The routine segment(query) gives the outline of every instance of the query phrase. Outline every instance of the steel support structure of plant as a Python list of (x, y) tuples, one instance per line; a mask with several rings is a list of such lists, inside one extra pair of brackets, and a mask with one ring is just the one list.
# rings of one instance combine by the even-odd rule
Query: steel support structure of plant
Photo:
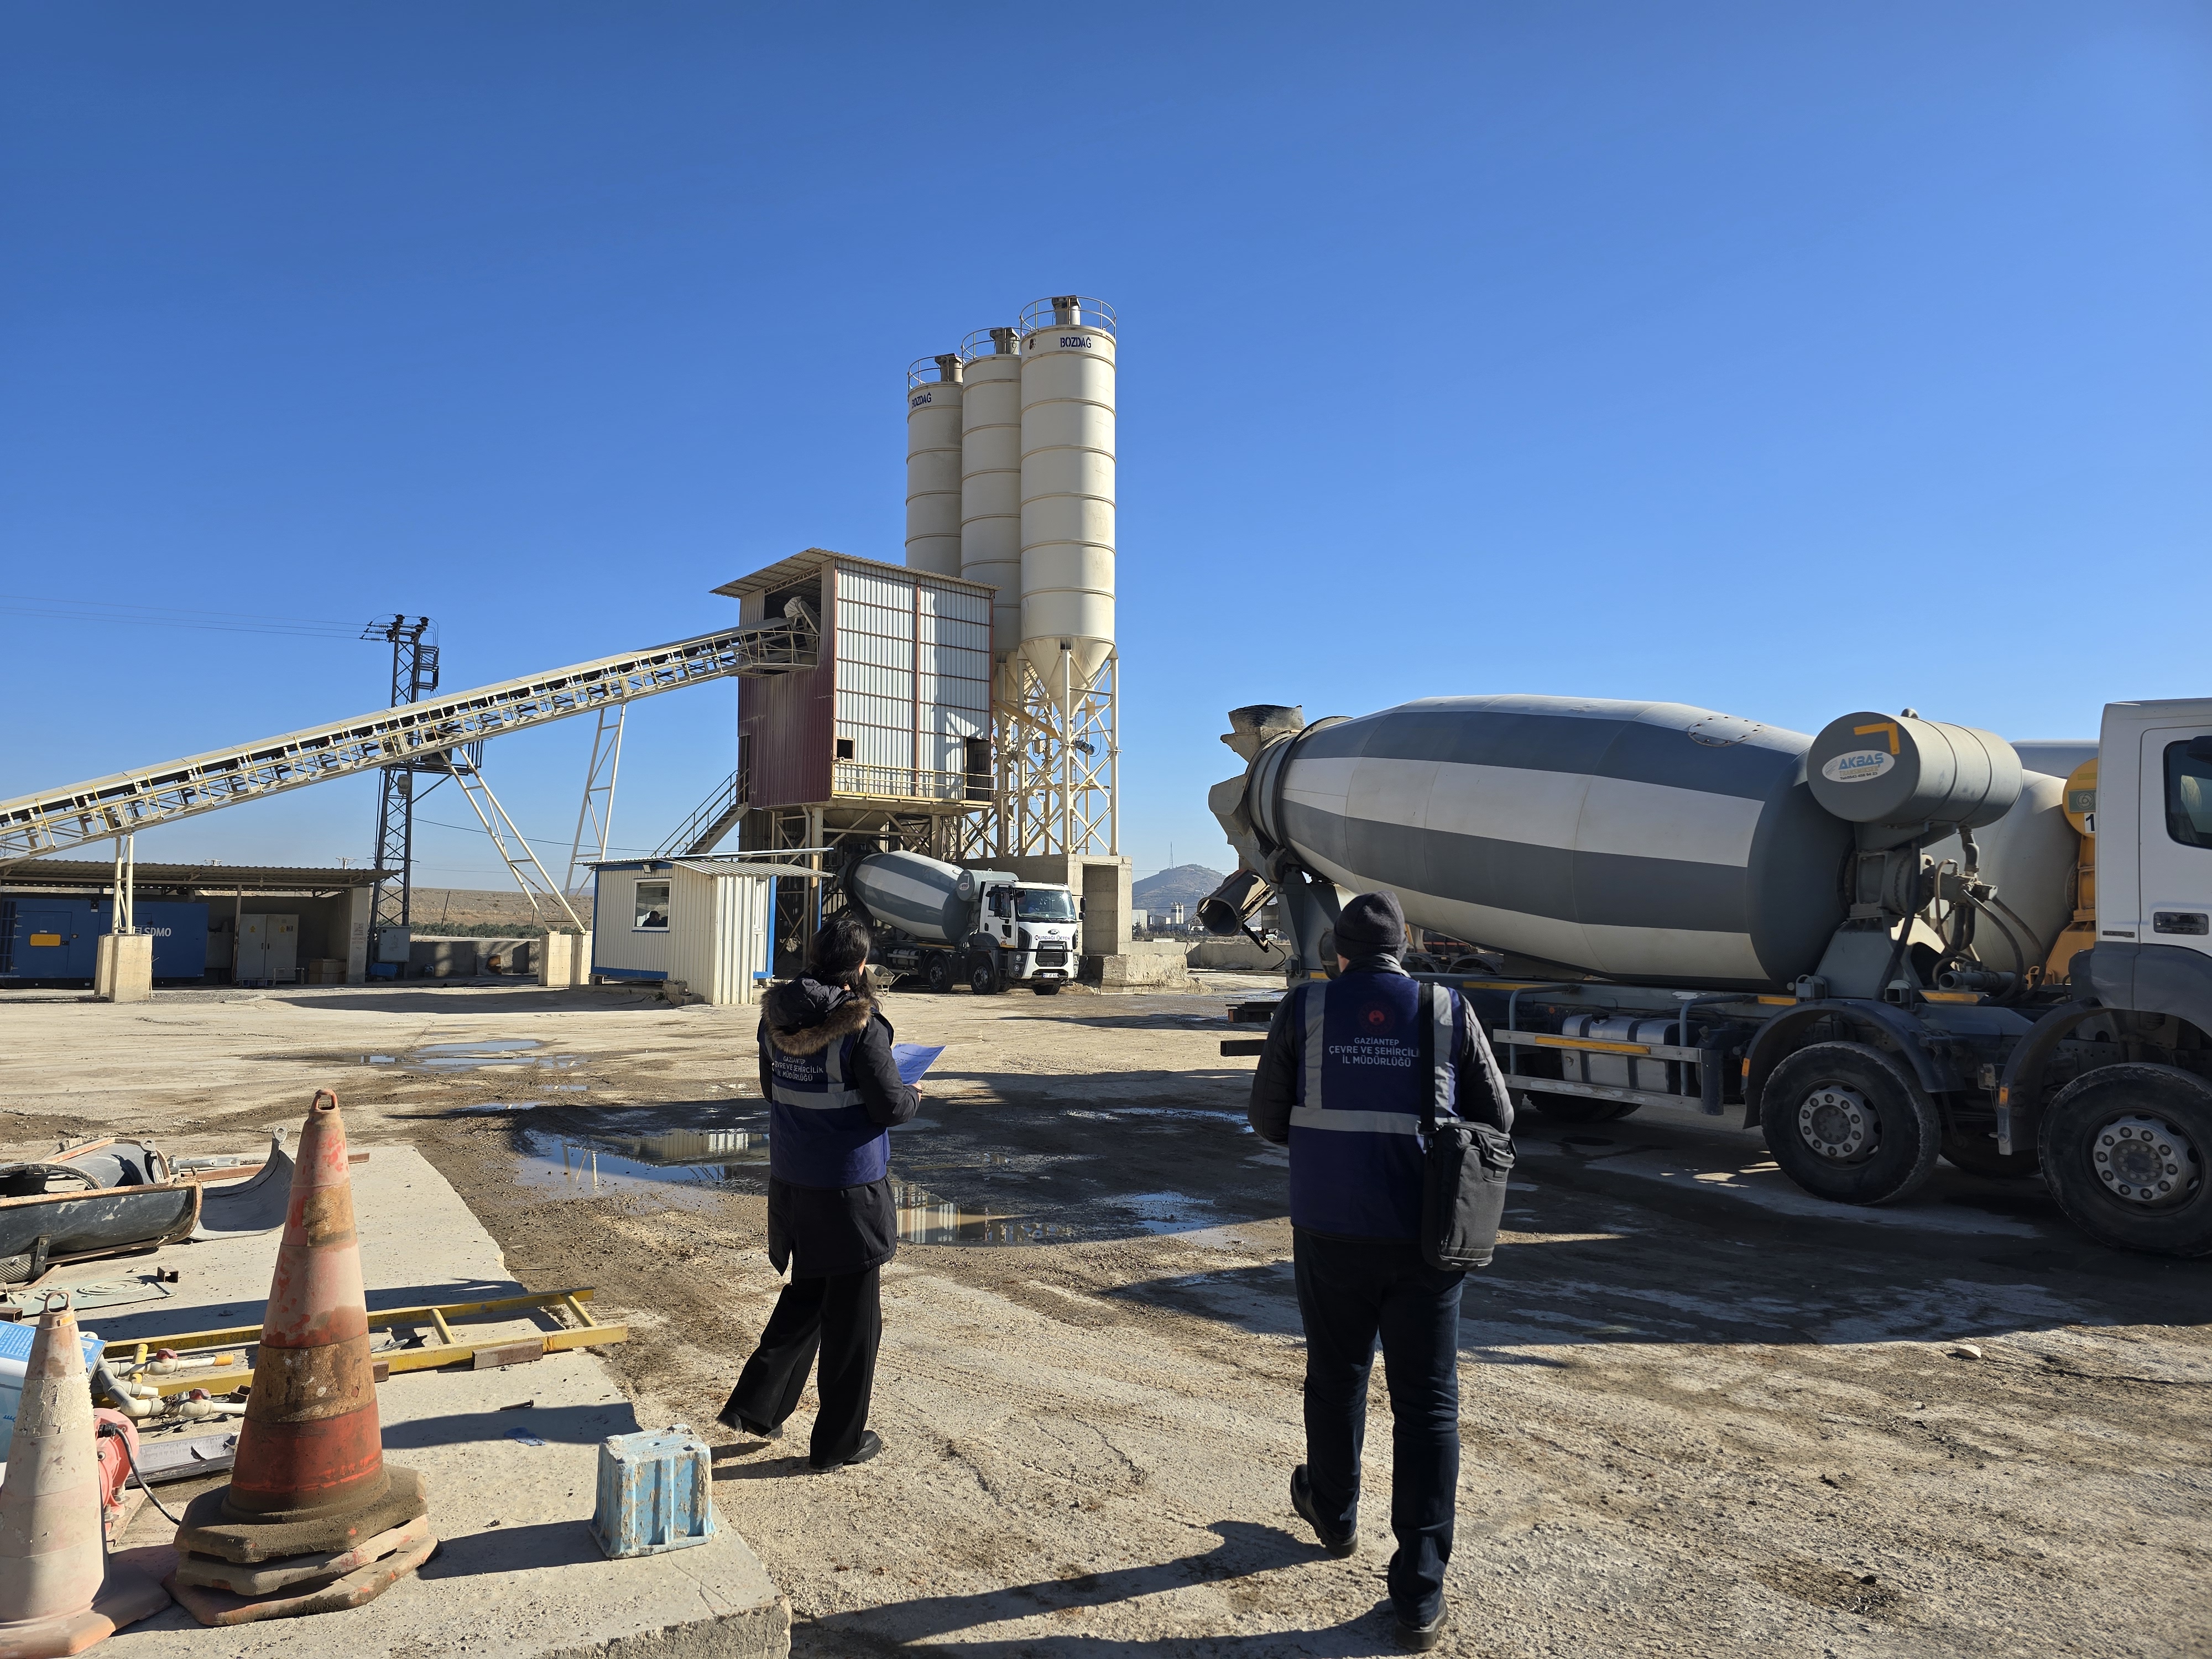
[(988, 852), (996, 856), (1118, 854), (1118, 655), (1111, 653), (1089, 685), (1073, 674), (1072, 653), (1063, 647), (1054, 672), (1045, 676), (1019, 653), (1008, 657), (1000, 681), (1019, 687), (1015, 698), (995, 704), (993, 712), (1000, 785)]
[[(568, 865), (560, 890), (574, 895), (592, 880), (592, 864), (605, 861), (623, 729), (629, 706), (626, 702), (600, 708)], [(592, 851), (586, 855), (586, 833), (592, 837)]]

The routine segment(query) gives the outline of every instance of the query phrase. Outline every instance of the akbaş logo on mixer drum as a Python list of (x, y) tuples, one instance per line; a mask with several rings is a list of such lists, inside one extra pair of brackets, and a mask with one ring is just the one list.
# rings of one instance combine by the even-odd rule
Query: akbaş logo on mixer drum
[(1867, 781), (1883, 775), (1894, 763), (1894, 757), (1881, 750), (1863, 750), (1838, 755), (1823, 764), (1821, 770), (1823, 777), (1832, 782), (1841, 783)]

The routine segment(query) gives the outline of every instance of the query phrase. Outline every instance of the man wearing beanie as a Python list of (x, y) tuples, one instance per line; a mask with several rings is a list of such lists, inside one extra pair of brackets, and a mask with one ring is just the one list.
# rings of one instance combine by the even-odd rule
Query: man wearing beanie
[(1513, 1113), (1472, 1010), (1449, 988), (1439, 987), (1428, 1010), (1434, 1067), (1423, 1074), (1420, 986), (1400, 965), (1407, 929), (1398, 898), (1386, 891), (1362, 895), (1344, 906), (1334, 933), (1339, 977), (1296, 986), (1275, 1012), (1253, 1087), (1249, 1119), (1261, 1138), (1289, 1146), (1296, 1280), (1308, 1351), (1304, 1400), (1309, 1460), (1291, 1472), (1291, 1501), (1332, 1555), (1349, 1557), (1358, 1549), (1357, 1519), (1369, 1376), (1379, 1335), (1393, 1416), (1392, 1528), (1398, 1544), (1386, 1576), (1400, 1645), (1419, 1651), (1437, 1646), (1447, 1624), (1443, 1579), (1452, 1547), (1459, 1457), (1456, 1355), (1462, 1273), (1430, 1268), (1419, 1245), (1424, 1152), (1419, 1130), (1425, 1094), (1440, 1118), (1455, 1113), (1510, 1132)]

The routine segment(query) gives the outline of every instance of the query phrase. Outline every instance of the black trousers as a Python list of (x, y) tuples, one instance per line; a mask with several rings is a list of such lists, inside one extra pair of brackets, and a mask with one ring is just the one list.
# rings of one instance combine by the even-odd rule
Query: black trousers
[(1304, 1397), (1310, 1490), (1317, 1514), (1332, 1531), (1346, 1532), (1356, 1523), (1370, 1367), (1379, 1335), (1393, 1419), (1392, 1527), (1398, 1546), (1387, 1571), (1388, 1590), (1399, 1615), (1418, 1624), (1431, 1620), (1440, 1607), (1443, 1577), (1452, 1548), (1460, 1455), (1456, 1358), (1462, 1274), (1428, 1267), (1415, 1241), (1335, 1240), (1298, 1231), (1293, 1234), (1296, 1282), (1306, 1339), (1307, 1366)]
[(793, 1279), (784, 1287), (756, 1350), (744, 1366), (728, 1402), (738, 1413), (758, 1424), (780, 1425), (794, 1411), (819, 1353), (819, 1404), (810, 1444), (811, 1462), (825, 1465), (842, 1462), (858, 1449), (867, 1420), (881, 1334), (880, 1267), (860, 1272)]

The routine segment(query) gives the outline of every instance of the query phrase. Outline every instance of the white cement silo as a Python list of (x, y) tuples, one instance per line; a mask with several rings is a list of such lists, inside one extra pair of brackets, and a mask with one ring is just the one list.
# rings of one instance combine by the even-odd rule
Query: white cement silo
[[(1064, 295), (1032, 303), (1021, 317), (1021, 641), (1024, 655), (1049, 686), (1079, 690), (1093, 680), (1112, 651), (1115, 631), (1115, 320), (1110, 307), (1088, 297)], [(1073, 688), (1062, 688), (1062, 652), (1070, 657)]]
[(957, 354), (918, 359), (908, 370), (908, 427), (906, 560), (908, 567), (957, 577), (961, 574), (962, 374)]
[(963, 363), (959, 575), (994, 586), (993, 644), (994, 658), (1003, 660), (1023, 639), (1021, 569), (1022, 375), (1018, 330), (1004, 327), (977, 331), (962, 343)]

